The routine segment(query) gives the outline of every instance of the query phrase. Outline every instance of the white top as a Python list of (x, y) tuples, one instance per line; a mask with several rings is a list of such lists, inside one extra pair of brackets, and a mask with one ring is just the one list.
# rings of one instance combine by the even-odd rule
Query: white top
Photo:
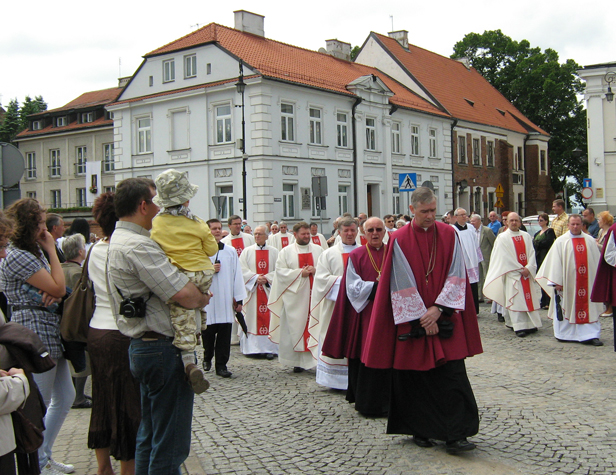
[(207, 313), (207, 324), (213, 324), (232, 323), (235, 319), (235, 313), (233, 309), (233, 302), (247, 299), (247, 295), (240, 263), (235, 248), (225, 244), (223, 248), (215, 255), (210, 257), (213, 265), (217, 258), (221, 265), (220, 271), (214, 274), (210, 290), (213, 295), (209, 303), (204, 309)]
[(92, 318), (90, 322), (90, 327), (93, 328), (107, 330), (119, 330), (112, 312), (107, 289), (106, 274), (105, 270), (106, 268), (107, 254), (109, 246), (108, 241), (102, 240), (95, 244), (90, 255), (88, 270), (89, 276), (93, 283), (95, 295), (95, 310)]

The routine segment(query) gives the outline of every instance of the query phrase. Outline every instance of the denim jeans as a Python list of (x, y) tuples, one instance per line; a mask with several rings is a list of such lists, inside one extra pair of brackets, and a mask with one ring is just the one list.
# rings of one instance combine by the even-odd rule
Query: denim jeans
[(40, 391), (47, 409), (44, 421), (46, 429), (43, 433), (44, 437), (44, 441), (42, 445), (38, 450), (40, 468), (44, 467), (52, 456), (52, 447), (75, 398), (75, 392), (68, 363), (62, 356), (56, 362), (56, 366), (52, 369), (44, 373), (36, 374), (32, 375)]
[(191, 428), (194, 394), (186, 378), (180, 352), (172, 343), (172, 338), (162, 340), (148, 341), (132, 338), (129, 350), (131, 373), (140, 382), (142, 419), (138, 430), (135, 460), (135, 474), (159, 475), (180, 474), (180, 466), (189, 455), (191, 436)]

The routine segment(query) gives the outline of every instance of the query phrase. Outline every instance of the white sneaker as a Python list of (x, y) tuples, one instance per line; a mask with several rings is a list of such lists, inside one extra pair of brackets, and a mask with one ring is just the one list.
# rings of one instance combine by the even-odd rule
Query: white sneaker
[(52, 466), (50, 462), (48, 462), (41, 470), (40, 475), (63, 475), (63, 472), (61, 472), (56, 469)]
[(75, 469), (74, 465), (70, 464), (64, 464), (56, 461), (52, 459), (49, 459), (48, 465), (50, 465), (57, 471), (61, 473), (67, 474), (71, 473), (75, 471)]

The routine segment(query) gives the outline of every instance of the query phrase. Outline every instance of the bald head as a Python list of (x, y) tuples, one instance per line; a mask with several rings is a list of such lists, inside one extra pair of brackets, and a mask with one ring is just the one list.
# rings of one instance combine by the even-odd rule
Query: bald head
[(516, 232), (520, 230), (521, 224), (521, 220), (518, 214), (514, 212), (510, 212), (507, 216), (507, 218), (508, 228), (512, 231)]

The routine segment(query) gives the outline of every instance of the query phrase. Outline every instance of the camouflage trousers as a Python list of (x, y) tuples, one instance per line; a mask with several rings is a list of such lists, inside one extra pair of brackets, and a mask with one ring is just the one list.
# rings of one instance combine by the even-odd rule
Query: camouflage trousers
[[(175, 302), (170, 300), (168, 303), (170, 308), (171, 323), (174, 330), (174, 336), (173, 345), (183, 351), (190, 351), (194, 350), (197, 344), (197, 333), (201, 333), (201, 330), (206, 328), (206, 312), (202, 309), (187, 309)], [(203, 293), (207, 293), (211, 285), (214, 273), (214, 269), (192, 272), (179, 269)]]

